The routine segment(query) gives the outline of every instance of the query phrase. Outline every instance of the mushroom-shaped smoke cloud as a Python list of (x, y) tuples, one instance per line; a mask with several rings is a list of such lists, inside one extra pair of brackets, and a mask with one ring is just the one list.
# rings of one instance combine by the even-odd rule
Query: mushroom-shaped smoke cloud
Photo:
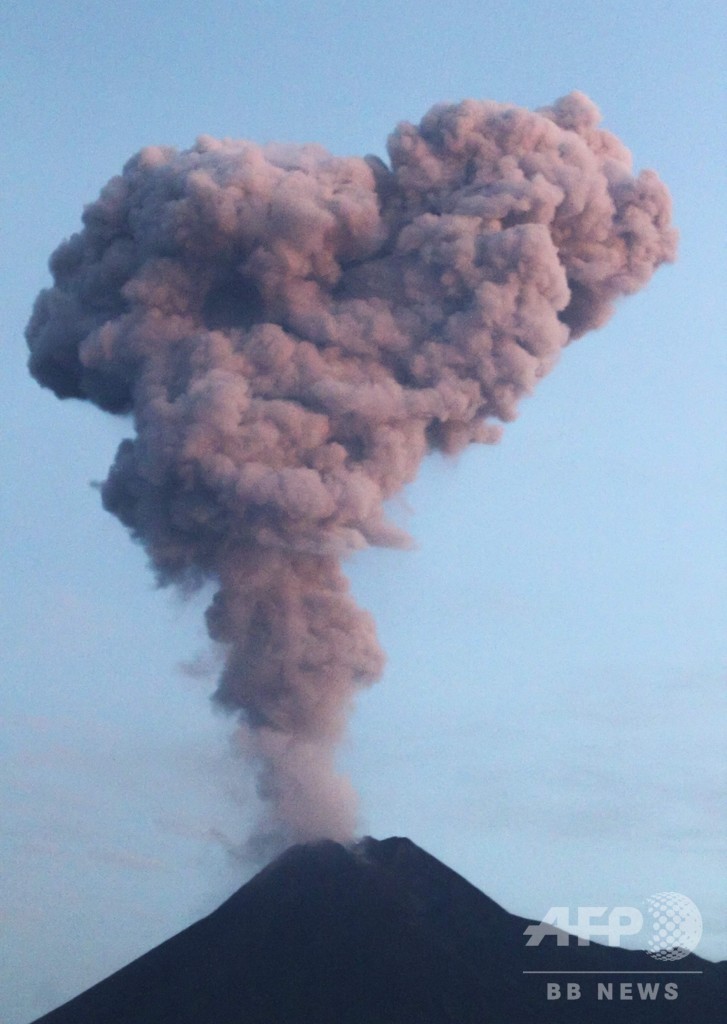
[(379, 678), (384, 663), (371, 618), (353, 602), (340, 564), (344, 555), (364, 545), (403, 545), (407, 537), (385, 519), (384, 502), (413, 478), (427, 451), (457, 452), (470, 442), (490, 442), (571, 340), (608, 320), (616, 297), (636, 291), (675, 250), (668, 193), (652, 171), (632, 176), (630, 154), (614, 136), (598, 128), (598, 110), (577, 92), (537, 112), (479, 100), (434, 107), (417, 127), (404, 122), (389, 139), (390, 168), (377, 158), (336, 158), (317, 146), (259, 145), (202, 137), (192, 149), (145, 148), (83, 213), (84, 229), (59, 246), (50, 261), (55, 284), (40, 294), (27, 330), (32, 375), (60, 397), (86, 398), (111, 413), (132, 414), (136, 436), (122, 443), (103, 489), (103, 502), (144, 546), (161, 583), (189, 587), (211, 579), (218, 589), (206, 616), (211, 637), (226, 648), (226, 663), (214, 699), (241, 716), (267, 804), (261, 831), (284, 842), (321, 836), (348, 837), (355, 827), (355, 801), (347, 782), (336, 775), (333, 756), (356, 688)]

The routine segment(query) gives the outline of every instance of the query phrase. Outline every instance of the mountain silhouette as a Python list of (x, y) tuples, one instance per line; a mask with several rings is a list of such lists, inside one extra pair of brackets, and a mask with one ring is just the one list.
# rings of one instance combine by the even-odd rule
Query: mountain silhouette
[[(512, 915), (446, 866), (403, 837), (378, 841), (368, 838), (349, 848), (329, 840), (290, 848), (209, 915), (56, 1010), (41, 1017), (34, 1024), (532, 1024), (543, 1022), (658, 1024), (721, 1024), (725, 1005), (727, 964), (715, 964), (692, 955), (665, 965), (642, 952), (596, 945), (558, 945), (550, 934), (537, 946), (526, 946), (525, 928), (534, 922)], [(547, 984), (560, 985), (561, 998), (547, 998)]]

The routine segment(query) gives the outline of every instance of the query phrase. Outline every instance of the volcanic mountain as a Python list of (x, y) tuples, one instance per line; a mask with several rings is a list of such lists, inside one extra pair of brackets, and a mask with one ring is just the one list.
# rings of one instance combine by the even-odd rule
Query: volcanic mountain
[[(674, 963), (661, 963), (642, 952), (596, 945), (558, 945), (550, 934), (536, 947), (526, 946), (525, 927), (535, 923), (510, 914), (468, 882), (405, 838), (378, 841), (368, 838), (349, 848), (331, 841), (291, 847), (209, 915), (71, 1001), (39, 1019), (35, 1024), (526, 1024), (544, 1022), (659, 1024), (719, 1024), (725, 1006), (726, 967), (689, 955)], [(547, 999), (548, 983), (560, 985), (561, 997)]]

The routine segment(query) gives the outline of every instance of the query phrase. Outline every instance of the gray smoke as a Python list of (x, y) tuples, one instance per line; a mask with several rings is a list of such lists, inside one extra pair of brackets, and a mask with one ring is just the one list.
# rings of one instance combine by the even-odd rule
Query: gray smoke
[(188, 151), (151, 147), (139, 152), (84, 211), (82, 230), (60, 245), (50, 260), (55, 285), (39, 294), (27, 331), (31, 373), (60, 397), (86, 398), (111, 413), (132, 414), (136, 437), (123, 441), (102, 491), (104, 503), (145, 547), (160, 582), (190, 588), (211, 579), (218, 589), (207, 615), (210, 636), (226, 647), (226, 664), (214, 699), (240, 716), (267, 810), (259, 832), (284, 842), (321, 836), (348, 838), (355, 828), (355, 800), (348, 783), (334, 772), (334, 756), (356, 688), (379, 678), (384, 661), (371, 619), (351, 598), (340, 560), (364, 545), (405, 545), (407, 537), (385, 519), (384, 502), (411, 480), (428, 451), (457, 452), (471, 442), (491, 442), (568, 344), (610, 317), (616, 297), (637, 291), (676, 249), (668, 192), (652, 171), (632, 175), (630, 154), (614, 136), (598, 128), (599, 112), (585, 96), (574, 93), (537, 112), (474, 100), (434, 107), (417, 127), (403, 122), (389, 139), (390, 168), (377, 158), (339, 158), (314, 145), (294, 146), (202, 138)]

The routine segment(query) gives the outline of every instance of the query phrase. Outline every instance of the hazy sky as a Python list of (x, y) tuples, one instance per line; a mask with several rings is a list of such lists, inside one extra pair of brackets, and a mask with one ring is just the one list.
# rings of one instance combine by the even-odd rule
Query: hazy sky
[(181, 669), (207, 650), (202, 618), (205, 594), (184, 605), (172, 592), (155, 590), (143, 553), (103, 509), (91, 482), (102, 479), (128, 423), (42, 391), (26, 374), (23, 330), (53, 247), (78, 227), (82, 207), (138, 148), (152, 142), (188, 147), (198, 134), (319, 142), (336, 154), (384, 154), (386, 136), (400, 119), (418, 120), (434, 102), (474, 96), (538, 107), (577, 87), (591, 96), (641, 167), (654, 167), (672, 191), (681, 239), (679, 260), (623, 305), (607, 328), (574, 344), (496, 448), (471, 449), (455, 463), (433, 457), (393, 513), (417, 539), (415, 552), (366, 551), (347, 565), (356, 595), (375, 615), (389, 662), (382, 681), (361, 696), (341, 758), (362, 796), (362, 832), (407, 835), (516, 913), (538, 917), (554, 904), (630, 904), (661, 890), (683, 891), (699, 905), (705, 920), (704, 956), (727, 956), (723, 845), (725, 593), (724, 323), (724, 48), (727, 20), (717, 3), (608, 2), (368, 3), (352, 13), (335, 3), (23, 1), (6, 3), (0, 22), (2, 54), (3, 420), (0, 436), (3, 640), (0, 1009), (3, 1024), (25, 1024), (213, 908), (247, 876), (228, 851), (245, 838), (253, 801), (249, 775), (229, 752), (233, 724), (210, 707), (213, 678)]

